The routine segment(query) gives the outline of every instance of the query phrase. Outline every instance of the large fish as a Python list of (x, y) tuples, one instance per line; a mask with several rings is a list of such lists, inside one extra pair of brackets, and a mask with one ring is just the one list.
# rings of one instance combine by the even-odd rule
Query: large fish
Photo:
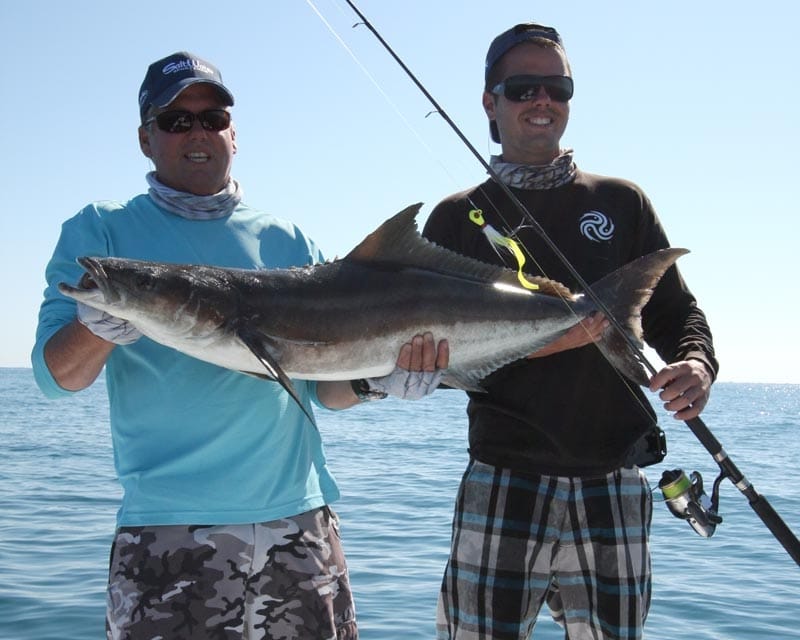
[[(88, 275), (77, 288), (61, 282), (59, 291), (90, 306), (131, 321), (145, 336), (179, 351), (226, 368), (277, 379), (296, 398), (290, 379), (347, 380), (385, 375), (393, 370), (401, 345), (426, 330), (449, 341), (450, 363), (442, 382), (450, 387), (480, 391), (482, 379), (502, 366), (536, 351), (597, 309), (585, 296), (572, 294), (564, 285), (544, 278), (528, 278), (540, 288), (534, 292), (519, 286), (516, 272), (465, 257), (431, 243), (418, 234), (415, 218), (421, 205), (417, 203), (386, 221), (343, 259), (307, 267), (260, 271), (106, 258), (79, 257)], [(661, 276), (686, 249), (665, 249), (638, 259), (592, 285), (593, 290), (637, 342), (641, 340), (640, 312)], [(611, 327), (598, 345), (618, 369), (638, 384), (648, 383), (644, 368), (622, 338)]]

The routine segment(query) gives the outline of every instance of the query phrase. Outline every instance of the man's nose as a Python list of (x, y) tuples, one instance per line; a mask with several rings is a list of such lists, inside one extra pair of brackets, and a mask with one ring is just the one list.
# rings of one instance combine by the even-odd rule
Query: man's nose
[(529, 100), (537, 102), (550, 102), (551, 98), (544, 85), (537, 85), (531, 90)]
[(208, 131), (202, 125), (199, 118), (197, 117), (192, 120), (191, 127), (186, 134), (192, 137), (207, 137)]

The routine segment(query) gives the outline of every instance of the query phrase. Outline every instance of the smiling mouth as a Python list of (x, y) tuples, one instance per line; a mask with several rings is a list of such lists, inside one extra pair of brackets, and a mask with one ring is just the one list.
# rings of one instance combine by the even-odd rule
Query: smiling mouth
[(210, 157), (208, 154), (201, 152), (193, 152), (191, 153), (187, 153), (185, 157), (190, 161), (196, 163), (202, 163), (210, 161)]
[(530, 117), (526, 118), (526, 122), (533, 125), (538, 126), (547, 126), (553, 124), (553, 119), (548, 117), (539, 116), (535, 117)]

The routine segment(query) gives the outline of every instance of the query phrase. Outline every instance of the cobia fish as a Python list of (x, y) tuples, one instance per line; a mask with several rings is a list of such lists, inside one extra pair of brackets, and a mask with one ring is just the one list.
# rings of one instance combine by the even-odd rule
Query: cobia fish
[[(540, 288), (532, 291), (519, 286), (516, 272), (459, 255), (427, 241), (418, 234), (415, 218), (421, 205), (417, 203), (386, 221), (344, 258), (311, 266), (284, 269), (252, 270), (149, 262), (126, 259), (83, 257), (78, 259), (92, 281), (75, 287), (62, 282), (60, 292), (90, 306), (129, 321), (149, 338), (179, 351), (226, 368), (277, 379), (297, 400), (290, 379), (346, 380), (386, 375), (393, 370), (401, 346), (413, 336), (428, 331), (449, 341), (450, 362), (442, 383), (454, 388), (481, 391), (481, 380), (492, 372), (541, 348), (597, 309), (591, 301), (554, 281), (539, 277), (527, 278)], [(635, 340), (641, 341), (640, 312), (663, 274), (686, 249), (665, 249), (637, 259), (592, 285), (592, 289)], [(638, 384), (648, 383), (643, 367), (617, 332), (610, 327), (598, 345), (618, 369)]]

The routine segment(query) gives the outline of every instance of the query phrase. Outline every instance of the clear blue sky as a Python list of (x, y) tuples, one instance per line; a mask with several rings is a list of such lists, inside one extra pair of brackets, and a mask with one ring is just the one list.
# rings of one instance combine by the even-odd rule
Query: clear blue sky
[[(332, 257), (343, 254), (384, 219), (412, 202), (424, 201), (422, 221), (439, 198), (483, 180), (483, 171), (446, 125), (401, 71), (341, 0), (314, 0), (316, 6), (378, 83), (380, 91), (303, 0), (195, 2), (178, 6), (155, 2), (0, 0), (0, 48), (4, 65), (0, 111), (4, 144), (0, 167), (6, 185), (0, 232), (5, 299), (0, 321), (0, 366), (28, 366), (45, 268), (63, 221), (94, 199), (124, 200), (147, 189), (143, 176), (151, 168), (137, 147), (137, 91), (149, 62), (183, 48), (216, 62), (235, 96), (239, 151), (233, 168), (249, 204), (294, 220)], [(562, 144), (574, 148), (579, 166), (588, 171), (624, 177), (639, 183), (651, 197), (674, 245), (692, 250), (679, 264), (711, 321), (725, 381), (799, 382), (797, 324), (798, 205), (794, 190), (798, 149), (798, 4), (788, 1), (571, 2), (534, 3), (527, 0), (360, 0), (359, 6), (485, 157), (498, 151), (490, 142), (481, 103), (483, 56), (492, 37), (517, 22), (535, 20), (558, 27), (564, 39), (576, 83), (571, 120)]]

